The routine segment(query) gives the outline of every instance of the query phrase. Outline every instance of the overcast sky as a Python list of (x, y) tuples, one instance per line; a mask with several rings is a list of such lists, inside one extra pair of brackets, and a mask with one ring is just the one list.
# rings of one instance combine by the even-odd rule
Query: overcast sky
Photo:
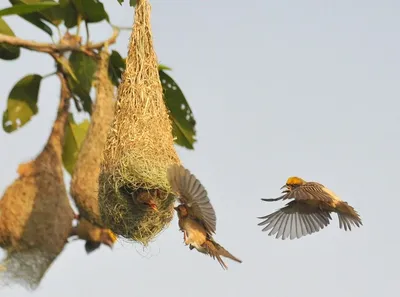
[[(176, 218), (147, 250), (136, 244), (118, 244), (112, 252), (106, 246), (89, 256), (85, 255), (84, 242), (79, 241), (68, 245), (44, 278), (38, 290), (32, 294), (21, 288), (3, 289), (0, 294), (8, 297), (39, 296), (43, 297), (102, 296), (263, 296), (356, 297), (397, 296), (400, 289), (400, 248), (398, 212), (400, 198), (395, 190), (399, 185), (400, 119), (400, 0), (277, 1), (265, 0), (242, 1), (152, 0), (152, 24), (156, 49), (160, 62), (173, 68), (171, 75), (181, 87), (193, 110), (197, 123), (198, 140), (193, 151), (177, 148), (183, 163), (197, 176), (207, 189), (218, 219), (216, 240), (243, 261), (242, 265), (228, 260), (229, 271), (223, 271), (216, 261), (184, 246), (182, 233), (178, 229)], [(350, 232), (339, 229), (336, 215), (328, 228), (299, 240), (278, 240), (262, 232), (257, 217), (271, 212), (282, 206), (281, 202), (271, 203), (261, 202), (260, 197), (277, 197), (280, 193), (280, 188), (291, 174), (321, 182), (358, 210), (364, 223), (363, 227)], [(0, 130), (0, 187), (2, 192), (16, 177), (16, 169), (19, 163), (30, 159), (40, 152), (48, 137), (58, 104), (59, 86), (56, 76), (43, 81), (40, 92), (39, 113), (27, 126), (10, 135)], [(4, 110), (9, 92), (16, 81), (28, 73), (48, 74), (54, 70), (53, 61), (45, 55), (24, 51), (20, 59), (10, 62), (0, 60), (0, 110)], [(17, 35), (22, 38), (49, 41), (48, 36), (24, 21), (14, 17), (5, 17)], [(134, 14), (127, 4), (120, 8), (115, 0), (107, 0), (106, 7), (113, 23), (123, 26), (131, 26)], [(95, 41), (106, 39), (112, 33), (105, 23), (91, 26)], [(126, 56), (129, 33), (123, 32), (114, 47)], [(0, 8), (8, 6), (8, 1), (2, 0)]]

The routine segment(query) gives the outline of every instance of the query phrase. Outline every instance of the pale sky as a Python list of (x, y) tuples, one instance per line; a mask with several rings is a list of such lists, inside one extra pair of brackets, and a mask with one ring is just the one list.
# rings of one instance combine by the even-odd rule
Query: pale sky
[[(383, 297), (397, 296), (400, 289), (400, 239), (397, 235), (399, 200), (394, 190), (398, 184), (400, 161), (400, 87), (400, 2), (396, 0), (277, 1), (265, 0), (241, 1), (153, 0), (152, 26), (156, 49), (160, 62), (173, 68), (171, 75), (179, 84), (190, 104), (197, 122), (198, 141), (194, 151), (178, 148), (181, 160), (200, 180), (207, 189), (217, 215), (217, 234), (215, 239), (244, 263), (240, 264), (227, 260), (229, 271), (223, 271), (216, 261), (185, 246), (175, 218), (169, 226), (146, 251), (138, 244), (117, 244), (113, 252), (104, 246), (90, 256), (86, 256), (83, 240), (69, 244), (50, 269), (36, 292), (30, 293), (19, 287), (2, 289), (0, 295), (10, 297), (37, 296), (49, 297), (94, 296), (98, 297), (119, 296), (234, 296)], [(356, 208), (365, 225), (350, 232), (339, 229), (336, 215), (328, 228), (297, 240), (278, 240), (262, 232), (257, 217), (268, 214), (282, 206), (281, 202), (271, 203), (261, 202), (261, 197), (278, 197), (279, 189), (291, 174), (322, 183)], [(57, 77), (51, 77), (42, 83), (39, 101), (39, 114), (27, 125), (11, 135), (0, 130), (0, 188), (2, 192), (15, 178), (17, 165), (37, 155), (47, 140), (56, 111), (59, 92)], [(16, 81), (28, 73), (48, 74), (54, 70), (53, 62), (47, 55), (23, 51), (21, 59), (10, 62), (0, 60), (0, 111), (4, 110), (9, 92)], [(18, 37), (48, 41), (48, 36), (24, 21), (15, 17), (5, 17)], [(115, 0), (106, 0), (111, 21), (122, 26), (132, 26), (133, 12), (126, 3), (122, 8)], [(96, 42), (107, 38), (112, 31), (105, 24), (91, 25)], [(129, 32), (123, 32), (114, 48), (126, 55)], [(0, 9), (9, 6), (8, 1), (1, 0)]]

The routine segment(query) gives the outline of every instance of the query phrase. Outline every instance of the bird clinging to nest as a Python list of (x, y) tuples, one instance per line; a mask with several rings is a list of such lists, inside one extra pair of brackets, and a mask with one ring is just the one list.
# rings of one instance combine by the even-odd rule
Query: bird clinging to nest
[(73, 227), (70, 234), (70, 237), (77, 236), (78, 238), (86, 241), (85, 246), (86, 253), (89, 254), (99, 248), (101, 244), (106, 245), (112, 249), (114, 244), (117, 240), (117, 236), (109, 229), (99, 227), (94, 225), (88, 221), (84, 218), (78, 215), (74, 215), (78, 222), (77, 226)]
[(152, 196), (151, 192), (149, 191), (138, 189), (140, 190), (132, 190), (132, 188), (127, 185), (123, 185), (125, 186), (121, 186), (119, 190), (121, 194), (122, 194), (129, 199), (137, 206), (147, 208), (156, 212), (158, 212), (159, 211), (155, 200)]
[(214, 240), (211, 235), (216, 233), (216, 217), (215, 212), (210, 202), (205, 189), (201, 184), (199, 180), (186, 169), (178, 165), (173, 165), (168, 168), (167, 174), (168, 179), (173, 191), (178, 195), (178, 199), (181, 204), (174, 208), (178, 214), (180, 230), (184, 233), (184, 243), (189, 246), (190, 250), (195, 249), (202, 253), (210, 255), (213, 259), (217, 259), (223, 269), (228, 269), (221, 256), (229, 258), (237, 262), (241, 263), (242, 261), (232, 255)]
[(303, 236), (317, 232), (330, 224), (331, 217), (330, 213), (335, 212), (338, 216), (340, 229), (344, 228), (345, 231), (350, 230), (352, 226), (360, 227), (362, 224), (361, 218), (352, 206), (338, 198), (333, 192), (320, 183), (314, 182), (307, 182), (298, 177), (290, 177), (282, 188), (284, 195), (274, 199), (261, 199), (264, 201), (274, 201), (292, 199), (286, 206), (266, 216), (260, 217), (263, 221), (257, 225), (267, 225), (261, 230), (266, 231), (272, 229), (268, 235), (272, 235), (277, 234), (275, 238), (287, 239), (290, 235), (290, 239), (299, 238)]

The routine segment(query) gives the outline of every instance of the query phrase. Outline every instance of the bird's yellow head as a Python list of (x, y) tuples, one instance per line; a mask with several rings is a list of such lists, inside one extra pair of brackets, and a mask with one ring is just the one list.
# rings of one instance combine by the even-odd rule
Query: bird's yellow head
[(286, 185), (294, 186), (298, 186), (302, 185), (306, 183), (302, 178), (294, 176), (290, 177), (289, 177), (286, 182)]
[(286, 187), (288, 190), (292, 190), (292, 189), (302, 185), (306, 183), (306, 181), (299, 177), (293, 176), (288, 178), (285, 185), (281, 187), (281, 189)]

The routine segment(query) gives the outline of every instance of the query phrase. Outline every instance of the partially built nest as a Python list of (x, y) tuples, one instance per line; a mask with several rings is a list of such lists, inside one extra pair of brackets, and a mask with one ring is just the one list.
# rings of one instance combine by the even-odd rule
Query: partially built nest
[[(101, 216), (105, 225), (118, 235), (146, 245), (162, 230), (169, 224), (173, 217), (173, 205), (174, 199), (166, 175), (167, 169), (171, 164), (180, 163), (174, 147), (171, 124), (163, 98), (163, 92), (158, 71), (158, 62), (153, 47), (150, 22), (150, 6), (147, 0), (139, 0), (135, 9), (135, 18), (125, 70), (118, 91), (118, 96), (114, 119), (108, 134), (99, 180), (99, 199)], [(159, 212), (155, 212), (140, 201), (150, 199), (157, 205)]]
[(58, 116), (46, 146), (36, 159), (28, 163), (22, 164), (18, 167), (19, 178), (12, 183), (6, 190), (3, 197), (0, 201), (0, 246), (7, 251), (7, 255), (2, 264), (5, 268), (0, 274), (0, 282), (7, 284), (17, 283), (34, 290), (51, 264), (63, 249), (72, 227), (73, 211), (70, 205), (64, 183), (61, 159), (62, 144), (64, 137), (65, 124), (67, 116), (68, 104), (64, 101), (60, 106)]
[(72, 176), (70, 191), (71, 195), (75, 202), (81, 216), (93, 223), (99, 226), (103, 226), (100, 214), (98, 198), (98, 183), (102, 153), (107, 139), (107, 133), (112, 122), (114, 114), (114, 103), (113, 86), (108, 76), (108, 69), (109, 55), (106, 47), (101, 53), (96, 76), (96, 101), (94, 105), (90, 124), (85, 139), (82, 143)]

